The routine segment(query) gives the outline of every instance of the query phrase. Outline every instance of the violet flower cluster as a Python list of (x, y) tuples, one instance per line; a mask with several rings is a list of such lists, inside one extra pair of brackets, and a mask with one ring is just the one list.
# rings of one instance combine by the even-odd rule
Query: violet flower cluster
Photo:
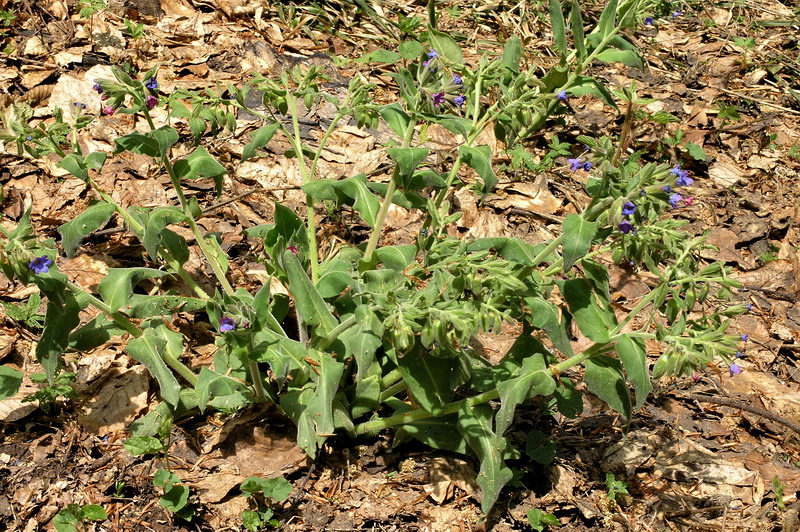
[[(463, 78), (457, 74), (453, 74), (451, 80), (447, 83), (439, 88), (440, 90), (431, 94), (431, 100), (434, 108), (438, 108), (448, 102), (462, 108), (466, 102), (466, 96), (462, 94), (463, 88)], [(435, 49), (431, 49), (427, 54), (428, 59), (421, 65), (429, 72), (434, 74), (438, 71), (435, 60), (440, 57), (438, 53)]]

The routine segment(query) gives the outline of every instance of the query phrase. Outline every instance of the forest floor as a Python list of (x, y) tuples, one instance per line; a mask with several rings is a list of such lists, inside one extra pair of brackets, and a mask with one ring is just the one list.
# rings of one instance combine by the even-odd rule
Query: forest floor
[[(156, 388), (148, 373), (114, 341), (66, 362), (77, 374), (77, 399), (46, 411), (20, 399), (39, 386), (26, 380), (20, 395), (0, 402), (0, 530), (52, 530), (54, 516), (69, 504), (98, 504), (108, 513), (108, 521), (87, 524), (88, 530), (239, 530), (247, 503), (237, 486), (249, 475), (283, 476), (295, 486), (289, 499), (272, 507), (282, 530), (497, 530), (530, 530), (527, 515), (532, 508), (557, 516), (563, 530), (800, 531), (800, 307), (800, 83), (800, 7), (777, 1), (676, 2), (653, 5), (664, 15), (627, 33), (645, 59), (646, 71), (599, 62), (590, 73), (617, 91), (635, 79), (639, 96), (653, 99), (634, 122), (633, 148), (653, 160), (681, 162), (694, 178), (693, 202), (671, 212), (717, 247), (702, 258), (725, 261), (744, 288), (732, 297), (753, 310), (735, 319), (731, 329), (750, 338), (741, 344), (740, 375), (714, 365), (694, 378), (662, 379), (628, 427), (603, 402), (588, 395), (580, 418), (539, 417), (535, 410), (520, 412), (509, 437), (521, 444), (533, 428), (551, 436), (556, 454), (547, 466), (526, 459), (514, 464), (517, 476), (488, 517), (481, 514), (473, 459), (409, 443), (393, 446), (391, 432), (357, 439), (333, 437), (313, 463), (296, 445), (293, 424), (272, 409), (248, 409), (232, 417), (206, 413), (175, 424), (168, 451), (175, 472), (191, 489), (196, 518), (182, 522), (160, 506), (152, 478), (156, 460), (131, 456), (122, 446), (129, 422), (156, 405)], [(360, 72), (391, 102), (395, 96), (389, 65), (353, 61), (378, 47), (397, 46), (362, 8), (343, 2), (270, 5), (244, 0), (130, 0), (82, 20), (71, 2), (0, 1), (0, 8), (16, 13), (2, 43), (16, 50), (0, 55), (1, 107), (25, 98), (44, 119), (58, 106), (81, 100), (100, 108), (90, 83), (107, 65), (128, 62), (144, 71), (158, 64), (161, 91), (243, 84), (253, 71), (272, 76), (289, 64), (320, 64), (341, 85)], [(494, 138), (494, 153), (507, 167), (495, 192), (480, 204), (468, 195), (458, 196), (463, 216), (454, 230), (465, 236), (522, 236), (534, 242), (587, 203), (582, 172), (571, 172), (562, 155), (546, 171), (532, 172)], [(221, 199), (202, 181), (187, 183), (187, 189), (207, 210), (202, 229), (221, 233), (233, 260), (231, 277), (237, 286), (252, 288), (261, 284), (252, 245), (240, 231), (271, 220), (273, 200), (300, 206), (298, 192), (277, 190), (300, 182), (293, 162), (277, 137), (261, 160), (228, 176)], [(523, 39), (530, 69), (552, 65), (546, 3), (439, 2), (439, 28), (457, 37), (468, 64), (502, 51), (502, 42), (515, 33)], [(30, 201), (37, 232), (58, 238), (56, 228), (73, 217), (92, 200), (91, 190), (48, 162), (20, 158), (12, 151), (0, 153), (3, 220), (17, 221)], [(541, 162), (556, 140), (577, 146), (576, 136), (619, 135), (624, 116), (591, 96), (569, 98), (569, 110), (523, 146), (531, 158)], [(125, 204), (158, 205), (173, 202), (166, 178), (142, 155), (105, 167), (100, 185)], [(374, 134), (348, 125), (337, 132), (319, 168), (322, 175), (347, 176), (379, 169), (387, 158)], [(107, 267), (139, 254), (123, 232), (103, 231), (87, 240), (77, 258), (65, 260), (60, 269), (83, 286), (97, 285)], [(0, 362), (36, 372), (32, 349), (39, 330), (0, 311)], [(615, 267), (610, 272), (614, 299), (624, 308), (648, 290), (647, 280)], [(419, 231), (422, 219), (399, 212), (390, 216), (385, 239), (403, 242)], [(107, 146), (130, 126), (128, 114), (106, 118), (92, 130), (96, 146)], [(187, 322), (193, 366), (209, 360), (215, 348), (211, 335)], [(387, 0), (370, 4), (387, 18), (427, 15), (424, 3)], [(319, 212), (322, 238), (349, 237), (348, 219)], [(0, 277), (2, 304), (25, 304), (33, 292)], [(503, 335), (481, 342), (487, 356), (499, 355), (510, 343)], [(431, 144), (445, 165), (456, 148), (430, 134)], [(136, 40), (124, 32), (123, 18), (143, 23), (143, 36)], [(603, 8), (583, 2), (589, 20)], [(224, 163), (226, 139), (212, 146)]]

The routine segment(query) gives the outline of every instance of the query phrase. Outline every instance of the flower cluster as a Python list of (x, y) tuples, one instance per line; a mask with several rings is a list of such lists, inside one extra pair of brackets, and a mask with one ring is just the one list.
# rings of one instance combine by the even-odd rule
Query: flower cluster
[[(672, 208), (677, 208), (682, 201), (687, 206), (691, 206), (695, 199), (690, 196), (684, 196), (677, 192), (672, 192), (671, 187), (667, 185), (661, 188), (667, 193), (670, 194), (668, 201)], [(681, 169), (680, 164), (679, 164), (670, 170), (670, 174), (677, 177), (676, 182), (676, 186), (691, 186), (694, 182), (694, 180), (688, 176), (688, 171)]]
[[(466, 96), (462, 94), (463, 88), (463, 78), (457, 74), (453, 74), (451, 79), (445, 82), (442, 74), (437, 84), (438, 86), (436, 91), (431, 93), (431, 102), (434, 108), (438, 108), (442, 106), (446, 103), (450, 103), (462, 108), (466, 102)], [(436, 60), (440, 57), (438, 53), (435, 49), (431, 49), (427, 54), (428, 59), (423, 62), (423, 82), (428, 76), (428, 74), (435, 74), (439, 71), (436, 64)]]
[(635, 232), (635, 228), (633, 224), (628, 218), (636, 212), (637, 206), (632, 202), (628, 201), (623, 204), (622, 208), (621, 213), (625, 218), (618, 225), (619, 230), (624, 234)]
[[(138, 82), (126, 76), (122, 78), (116, 74), (115, 75), (121, 83), (117, 83), (111, 80), (95, 80), (93, 88), (100, 96), (100, 100), (103, 102), (102, 113), (108, 115), (113, 115), (122, 105), (125, 99), (128, 94), (133, 94), (135, 100), (141, 102), (140, 97), (141, 92), (135, 90), (131, 92), (130, 87), (142, 87)], [(155, 76), (150, 76), (143, 85), (146, 90), (144, 97), (144, 105), (149, 109), (153, 109), (158, 103), (158, 83)]]
[(592, 167), (592, 163), (581, 158), (571, 158), (566, 160), (570, 165), (570, 169), (574, 172), (580, 170), (589, 171)]

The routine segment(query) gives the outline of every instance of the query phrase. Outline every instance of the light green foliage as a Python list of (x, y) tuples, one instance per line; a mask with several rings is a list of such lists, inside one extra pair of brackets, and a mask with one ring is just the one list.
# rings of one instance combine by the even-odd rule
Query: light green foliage
[(627, 488), (627, 484), (623, 481), (617, 480), (614, 474), (609, 471), (606, 475), (605, 481), (607, 489), (607, 495), (610, 501), (616, 502), (617, 495), (624, 494), (628, 494)]
[(77, 394), (71, 384), (75, 381), (75, 374), (70, 372), (61, 372), (49, 383), (46, 375), (42, 373), (35, 373), (30, 375), (31, 382), (41, 384), (45, 384), (38, 391), (24, 398), (22, 402), (27, 402), (38, 401), (41, 409), (47, 413), (58, 403), (59, 398), (63, 398), (68, 400), (77, 398)]
[(776, 474), (772, 481), (772, 489), (776, 500), (776, 504), (778, 508), (781, 512), (785, 511), (784, 493), (786, 486), (780, 479)]
[(88, 522), (101, 521), (108, 519), (106, 512), (101, 506), (91, 504), (82, 506), (70, 503), (67, 507), (59, 511), (57, 515), (53, 518), (53, 525), (57, 532), (77, 532), (86, 529), (84, 525)]
[(547, 528), (552, 526), (555, 527), (561, 526), (561, 524), (557, 517), (553, 514), (547, 514), (538, 509), (530, 509), (527, 513), (528, 522), (531, 527), (538, 532), (541, 532)]
[(179, 478), (173, 473), (165, 469), (159, 469), (154, 476), (153, 481), (154, 485), (163, 489), (163, 494), (158, 501), (162, 507), (184, 520), (190, 520), (194, 514), (195, 510), (194, 506), (188, 503), (188, 500), (190, 491), (188, 487), (181, 484)]
[(90, 19), (99, 12), (105, 10), (108, 6), (105, 0), (80, 0), (76, 7), (79, 11), (80, 18)]
[(143, 39), (144, 35), (144, 25), (142, 22), (136, 23), (126, 18), (123, 18), (123, 22), (126, 30), (129, 36), (135, 40)]
[(41, 296), (37, 293), (33, 293), (25, 303), (11, 303), (1, 302), (8, 317), (15, 321), (20, 323), (31, 329), (39, 329), (43, 326), (44, 315), (38, 312), (41, 302)]

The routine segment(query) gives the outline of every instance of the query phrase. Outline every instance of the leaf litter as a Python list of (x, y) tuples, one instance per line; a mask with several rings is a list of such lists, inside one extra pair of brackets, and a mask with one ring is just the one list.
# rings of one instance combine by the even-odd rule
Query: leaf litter
[[(518, 465), (521, 477), (487, 521), (481, 521), (475, 486), (475, 463), (408, 443), (393, 447), (387, 434), (355, 441), (333, 437), (321, 457), (309, 464), (294, 442), (291, 424), (273, 413), (251, 410), (230, 418), (212, 415), (173, 428), (170, 452), (176, 474), (193, 488), (202, 510), (202, 530), (238, 529), (244, 502), (235, 489), (247, 475), (284, 476), (294, 483), (294, 495), (275, 511), (287, 530), (523, 530), (530, 507), (556, 514), (566, 530), (797, 530), (800, 481), (798, 437), (791, 424), (800, 422), (800, 315), (795, 305), (800, 289), (797, 224), (800, 220), (798, 94), (786, 89), (798, 75), (796, 62), (779, 50), (790, 50), (793, 9), (777, 1), (758, 1), (745, 6), (701, 5), (635, 34), (650, 67), (645, 73), (607, 64), (603, 75), (621, 88), (635, 78), (643, 95), (658, 99), (647, 111), (670, 113), (676, 121), (641, 120), (636, 140), (642, 149), (693, 152), (696, 202), (674, 212), (698, 233), (711, 231), (706, 259), (727, 261), (743, 285), (738, 301), (754, 307), (733, 325), (750, 339), (742, 344), (741, 375), (714, 367), (693, 379), (664, 381), (634, 418), (627, 435), (601, 399), (588, 396), (581, 417), (545, 419), (521, 408), (509, 437), (525, 440), (533, 429), (552, 434), (558, 454), (551, 465), (523, 459)], [(20, 61), (3, 60), (0, 76), (9, 83), (4, 105), (27, 98), (41, 118), (76, 101), (96, 102), (90, 86), (108, 64), (136, 59), (143, 70), (159, 63), (164, 91), (239, 82), (253, 69), (269, 74), (298, 62), (321, 62), (337, 81), (362, 72), (390, 96), (392, 81), (378, 67), (338, 66), (326, 54), (355, 59), (386, 37), (376, 20), (343, 1), (314, 11), (297, 7), (300, 23), (288, 20), (280, 9), (249, 2), (133, 1), (125, 12), (114, 6), (86, 22), (55, 1), (46, 25), (37, 5), (26, 8), (23, 32), (13, 38)], [(46, 414), (20, 399), (37, 387), (26, 381), (18, 397), (0, 401), (0, 524), (10, 530), (36, 530), (46, 525), (68, 503), (104, 505), (111, 530), (184, 530), (155, 503), (157, 495), (149, 479), (157, 464), (131, 455), (121, 447), (129, 420), (155, 406), (155, 385), (141, 368), (111, 342), (68, 360), (78, 377), (79, 399), (59, 416)], [(458, 197), (464, 217), (451, 231), (464, 237), (517, 235), (536, 243), (550, 237), (564, 218), (587, 203), (579, 174), (570, 173), (563, 157), (552, 165), (508, 171), (493, 195), (478, 202), (470, 193)], [(294, 208), (303, 202), (294, 160), (285, 157), (286, 143), (276, 136), (262, 157), (230, 177), (223, 200), (249, 187), (251, 192), (202, 219), (205, 230), (221, 232), (226, 246), (248, 246), (240, 231), (270, 221), (272, 198)], [(38, 166), (1, 152), (4, 214), (18, 220), (29, 201), (39, 230), (52, 233), (92, 200), (84, 184), (47, 161)], [(465, 56), (476, 62), (476, 50), (498, 49), (497, 36), (520, 33), (531, 49), (549, 45), (541, 24), (524, 2), (506, 12), (479, 3), (454, 16), (442, 11), (439, 27), (469, 35)], [(320, 163), (320, 176), (335, 179), (362, 173), (383, 182), (385, 132), (339, 128)], [(173, 202), (147, 157), (135, 156), (107, 168), (100, 184), (122, 204), (164, 205)], [(61, 268), (83, 287), (97, 285), (109, 263), (131, 259), (126, 236), (109, 229), (84, 241), (84, 255)], [(617, 113), (588, 96), (571, 101), (572, 113), (556, 129), (561, 139), (616, 130)], [(34, 334), (1, 311), (2, 362), (35, 373)], [(616, 302), (630, 309), (647, 290), (647, 278), (608, 263)], [(88, 150), (111, 149), (117, 130), (129, 129), (128, 116), (115, 116), (81, 140)], [(398, 208), (389, 213), (390, 238), (401, 244), (414, 236), (422, 223)], [(247, 288), (268, 282), (245, 262), (233, 262), (234, 278)], [(389, 17), (424, 13), (420, 5), (389, 2), (373, 8)], [(513, 334), (478, 341), (487, 359), (498, 360)], [(454, 149), (434, 129), (428, 135), (439, 165), (446, 166)], [(310, 109), (300, 131), (311, 139), (329, 116), (324, 109)], [(146, 38), (134, 41), (118, 30), (120, 15), (144, 24)], [(210, 358), (208, 334), (192, 330), (194, 363)], [(608, 504), (607, 473), (626, 482), (630, 495)], [(217, 153), (239, 158), (243, 146), (237, 132), (214, 147)], [(547, 159), (548, 139), (534, 139), (527, 148), (537, 163)], [(333, 244), (342, 225), (318, 212)], [(30, 295), (2, 284), (3, 301), (18, 301)], [(214, 192), (194, 182), (197, 200), (212, 205)], [(736, 38), (754, 37), (754, 47)]]

